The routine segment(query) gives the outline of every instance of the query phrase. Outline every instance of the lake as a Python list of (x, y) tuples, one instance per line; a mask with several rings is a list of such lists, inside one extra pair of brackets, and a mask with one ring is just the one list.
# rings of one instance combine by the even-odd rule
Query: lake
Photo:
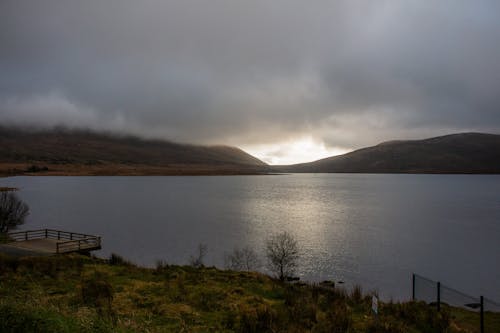
[(173, 264), (187, 264), (190, 256), (194, 254), (199, 243), (208, 244), (206, 264), (224, 267), (224, 253), (230, 253), (234, 247), (250, 246), (263, 257), (265, 238), (281, 231), (290, 231), (299, 241), (302, 253), (297, 274), (303, 279), (313, 281), (330, 280), (345, 281), (348, 286), (359, 282), (365, 290), (377, 290), (383, 298), (408, 299), (411, 294), (411, 272), (418, 273), (473, 295), (483, 295), (500, 301), (500, 175), (385, 175), (363, 174), (294, 174), (262, 176), (126, 177), (16, 177), (0, 179), (0, 185), (19, 187), (18, 195), (30, 206), (31, 212), (26, 224), (19, 229), (51, 228), (102, 235), (104, 248), (96, 254), (106, 257), (113, 251), (140, 265), (153, 266), (159, 258)]

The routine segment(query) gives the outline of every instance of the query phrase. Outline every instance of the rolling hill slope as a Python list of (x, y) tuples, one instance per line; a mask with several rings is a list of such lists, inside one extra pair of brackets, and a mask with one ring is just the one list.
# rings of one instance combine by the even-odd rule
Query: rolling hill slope
[[(163, 169), (163, 173), (171, 169), (182, 174), (184, 171), (196, 173), (198, 169), (208, 173), (220, 171), (224, 173), (237, 173), (260, 172), (268, 168), (265, 163), (237, 148), (226, 146), (202, 146), (182, 144), (158, 140), (148, 140), (130, 136), (121, 136), (78, 130), (24, 130), (0, 127), (0, 163), (4, 164), (21, 163), (48, 166), (49, 170), (66, 169), (62, 166), (72, 166), (74, 170), (85, 168), (91, 168), (103, 170), (113, 166), (123, 169), (138, 168), (153, 170)], [(112, 169), (105, 173), (113, 174)]]
[(500, 135), (475, 133), (461, 133), (420, 140), (396, 141), (385, 142), (372, 147), (360, 149), (343, 155), (331, 157), (312, 162), (286, 166), (274, 166), (275, 170), (286, 172), (349, 173), (500, 173)]

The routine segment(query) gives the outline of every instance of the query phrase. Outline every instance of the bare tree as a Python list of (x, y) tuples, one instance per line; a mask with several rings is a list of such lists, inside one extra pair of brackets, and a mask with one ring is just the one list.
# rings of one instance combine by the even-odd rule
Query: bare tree
[(205, 244), (201, 243), (198, 245), (197, 252), (195, 255), (190, 257), (190, 265), (194, 267), (199, 268), (204, 266), (204, 259), (208, 251), (208, 246)]
[(10, 191), (6, 191), (4, 192), (0, 192), (0, 233), (5, 233), (9, 231), (9, 229), (14, 228), (18, 225), (22, 224), (29, 213), (29, 207), (22, 201), (18, 198), (16, 194)]
[(268, 261), (269, 269), (273, 272), (283, 281), (287, 277), (292, 275), (297, 267), (299, 256), (299, 249), (297, 240), (290, 234), (285, 232), (273, 235), (266, 241), (266, 254)]
[(258, 257), (254, 250), (248, 246), (241, 249), (236, 247), (231, 254), (225, 256), (225, 267), (228, 269), (240, 271), (251, 271), (255, 270), (260, 266), (260, 262)]

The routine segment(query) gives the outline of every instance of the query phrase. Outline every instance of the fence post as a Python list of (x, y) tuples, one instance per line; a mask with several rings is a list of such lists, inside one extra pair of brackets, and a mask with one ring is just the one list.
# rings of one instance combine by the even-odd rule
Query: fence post
[(480, 332), (483, 333), (484, 333), (484, 297), (482, 296), (480, 296)]
[(416, 276), (415, 278), (415, 273), (413, 273), (412, 276), (412, 300), (415, 301), (415, 282)]
[(441, 295), (441, 286), (440, 282), (437, 282), (437, 309), (438, 313), (440, 311)]

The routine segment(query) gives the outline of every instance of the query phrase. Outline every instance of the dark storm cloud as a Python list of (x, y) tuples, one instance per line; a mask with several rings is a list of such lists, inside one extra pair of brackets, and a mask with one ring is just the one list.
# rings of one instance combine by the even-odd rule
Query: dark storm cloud
[(0, 114), (2, 123), (50, 126), (61, 124), (129, 132), (190, 142), (241, 144), (262, 144), (308, 134), (333, 146), (356, 147), (387, 139), (417, 137), (472, 130), (498, 132), (500, 127), (500, 7), (497, 1), (268, 1), (190, 1), (39, 1), (5, 0), (0, 3)]

